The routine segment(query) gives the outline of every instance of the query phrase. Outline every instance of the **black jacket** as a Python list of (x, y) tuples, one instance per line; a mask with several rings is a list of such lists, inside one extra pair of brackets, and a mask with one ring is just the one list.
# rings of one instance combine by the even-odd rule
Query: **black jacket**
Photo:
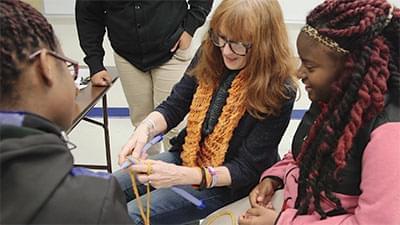
[[(85, 60), (90, 69), (90, 73), (93, 74), (104, 69), (103, 61), (104, 51), (102, 44), (106, 28), (108, 36), (114, 51), (142, 71), (147, 71), (164, 63), (170, 59), (173, 55), (170, 51), (184, 30), (193, 36), (196, 29), (202, 25), (211, 9), (213, 0), (189, 0), (188, 3), (184, 0), (145, 0), (141, 1), (135, 0), (77, 0), (75, 9), (76, 13), (76, 20), (80, 43), (81, 46), (86, 55)], [(190, 9), (187, 8), (189, 3)]]
[(49, 121), (34, 115), (23, 113), (8, 113), (0, 112), (0, 137), (1, 193), (0, 224), (133, 224), (127, 213), (126, 201), (117, 181), (108, 174), (104, 173), (94, 173), (82, 168), (73, 168), (73, 158), (59, 129)]
[[(373, 130), (384, 123), (393, 122), (400, 122), (400, 109), (399, 86), (395, 89), (389, 89), (388, 93), (385, 96), (385, 106), (382, 112), (377, 116), (360, 128), (359, 132), (354, 138), (352, 147), (347, 156), (346, 166), (338, 173), (338, 180), (331, 179), (332, 190), (335, 192), (347, 195), (360, 195), (362, 191), (360, 188), (362, 167), (362, 161), (363, 153), (370, 140), (370, 136)], [(300, 152), (302, 144), (311, 126), (322, 111), (317, 103), (312, 103), (309, 110), (305, 114), (296, 131), (292, 144), (292, 152), (294, 157), (296, 158)], [(397, 78), (399, 82), (400, 78)]]

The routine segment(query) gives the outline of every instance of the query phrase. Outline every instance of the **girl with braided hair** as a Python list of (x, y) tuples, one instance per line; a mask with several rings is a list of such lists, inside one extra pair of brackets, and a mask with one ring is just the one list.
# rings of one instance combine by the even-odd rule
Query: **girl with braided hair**
[[(307, 23), (302, 29), (297, 40), (297, 48), (302, 64), (297, 74), (304, 84), (312, 103), (310, 109), (304, 116), (294, 136), (291, 153), (285, 155), (284, 159), (263, 173), (260, 184), (250, 193), (250, 203), (252, 208), (240, 217), (240, 225), (274, 224), (352, 224), (375, 225), (380, 224), (391, 225), (400, 224), (400, 163), (400, 48), (400, 10), (384, 0), (327, 0), (313, 10), (307, 18)], [(284, 187), (284, 203), (279, 216), (268, 204), (275, 190)]]
[(74, 146), (67, 138), (64, 130), (70, 126), (76, 109), (74, 100), (77, 92), (74, 82), (78, 72), (78, 63), (64, 56), (52, 27), (43, 15), (29, 5), (18, 0), (0, 0), (0, 7), (0, 159), (0, 224), (133, 224), (127, 212), (124, 196), (116, 180), (108, 174), (94, 173), (84, 169), (73, 167), (73, 157), (70, 151)]
[[(149, 207), (151, 224), (187, 224), (203, 218), (217, 209), (247, 195), (256, 184), (261, 173), (278, 160), (278, 145), (289, 122), (295, 96), (296, 84), (287, 34), (279, 4), (277, 0), (224, 0), (216, 9), (210, 22), (210, 29), (189, 69), (180, 82), (176, 84), (170, 96), (150, 114), (137, 128), (120, 155), (120, 164), (133, 157), (142, 160), (128, 169), (138, 174), (137, 178), (140, 183), (150, 183), (153, 188), (150, 205), (147, 201), (145, 185), (137, 185), (139, 194), (133, 195), (132, 188), (136, 186), (125, 169), (115, 174), (125, 190), (128, 201), (128, 211), (137, 224), (146, 224), (142, 207), (137, 207), (136, 202), (143, 202), (143, 208)], [(187, 127), (172, 141), (173, 147), (168, 151), (146, 159), (146, 153), (142, 151), (144, 145), (153, 135), (166, 132), (183, 120), (188, 113)], [(205, 206), (202, 210), (179, 196), (168, 187), (180, 185), (183, 189), (204, 201)]]

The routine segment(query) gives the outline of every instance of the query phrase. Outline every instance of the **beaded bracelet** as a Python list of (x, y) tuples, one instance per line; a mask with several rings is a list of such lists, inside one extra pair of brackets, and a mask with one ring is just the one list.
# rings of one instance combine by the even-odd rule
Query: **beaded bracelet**
[(212, 181), (210, 186), (208, 187), (211, 188), (212, 188), (216, 186), (218, 181), (218, 178), (216, 170), (212, 167), (207, 167), (208, 172), (210, 173), (212, 177)]
[(201, 169), (202, 177), (199, 187), (200, 190), (202, 190), (206, 188), (207, 187), (206, 184), (207, 186), (206, 181), (206, 172), (205, 168), (199, 168)]
[(212, 184), (212, 176), (208, 169), (205, 167), (203, 168), (205, 172), (206, 183), (205, 187), (206, 185), (206, 188), (210, 188)]

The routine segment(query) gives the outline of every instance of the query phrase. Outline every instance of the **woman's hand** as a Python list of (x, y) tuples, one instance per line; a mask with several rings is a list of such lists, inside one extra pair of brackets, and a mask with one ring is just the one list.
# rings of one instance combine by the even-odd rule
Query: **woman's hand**
[(267, 205), (267, 207), (263, 207), (259, 206), (251, 208), (243, 215), (242, 214), (239, 218), (239, 225), (270, 225), (274, 224), (278, 214), (272, 207), (271, 205)]
[(270, 202), (277, 186), (278, 186), (278, 182), (270, 178), (266, 178), (254, 188), (249, 195), (250, 204), (253, 208), (261, 206), (264, 207)]
[(145, 152), (141, 152), (144, 146), (148, 141), (150, 137), (149, 136), (149, 128), (145, 125), (147, 124), (140, 124), (135, 130), (133, 134), (129, 139), (128, 141), (123, 147), (120, 153), (119, 154), (119, 158), (118, 162), (121, 166), (127, 159), (130, 155), (135, 158), (140, 159), (144, 159), (148, 156)]
[(184, 184), (183, 180), (186, 179), (181, 172), (180, 167), (172, 163), (168, 163), (158, 160), (142, 160), (137, 164), (133, 165), (129, 168), (137, 174), (137, 179), (142, 183), (149, 183), (155, 188), (165, 188), (177, 185)]

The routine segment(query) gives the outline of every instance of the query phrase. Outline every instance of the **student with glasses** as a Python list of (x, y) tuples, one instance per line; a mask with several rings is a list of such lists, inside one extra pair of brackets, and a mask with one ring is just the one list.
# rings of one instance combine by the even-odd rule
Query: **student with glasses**
[[(294, 101), (296, 86), (293, 76), (292, 57), (288, 44), (288, 39), (280, 7), (277, 1), (251, 0), (224, 0), (215, 11), (210, 23), (210, 30), (185, 75), (175, 86), (170, 96), (151, 113), (140, 124), (119, 155), (119, 164), (124, 163), (129, 156), (140, 160), (127, 170), (122, 170), (115, 173), (127, 197), (129, 213), (136, 224), (144, 224), (132, 192), (132, 185), (128, 171), (132, 171), (137, 174), (138, 187), (143, 208), (147, 208), (145, 183), (150, 183), (152, 187), (150, 207), (150, 224), (185, 224), (197, 221), (221, 207), (247, 195), (257, 182), (261, 172), (278, 160), (278, 145), (289, 122)], [(171, 141), (173, 145), (170, 151), (146, 158), (146, 154), (141, 152), (145, 143), (158, 133), (165, 133), (181, 121), (188, 114), (187, 127), (175, 138)], [(190, 202), (180, 197), (168, 188), (177, 185), (205, 202), (205, 209), (199, 209)]]
[(51, 26), (40, 13), (27, 4), (16, 0), (0, 0), (0, 56), (1, 60), (0, 81), (0, 197), (0, 224), (133, 224), (128, 215), (123, 194), (116, 180), (109, 175), (90, 172), (86, 169), (73, 167), (73, 157), (69, 150), (69, 142), (63, 130), (70, 126), (76, 109), (75, 99), (77, 92), (73, 82), (78, 73), (78, 63), (64, 56)]

